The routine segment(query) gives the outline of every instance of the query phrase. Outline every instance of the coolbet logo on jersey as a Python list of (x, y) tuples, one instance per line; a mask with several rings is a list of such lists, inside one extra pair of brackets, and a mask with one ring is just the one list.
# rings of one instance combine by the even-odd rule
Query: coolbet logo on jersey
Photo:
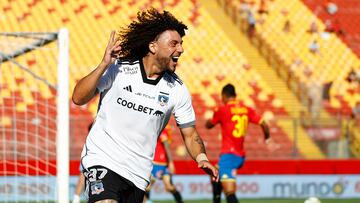
[(141, 105), (137, 105), (136, 103), (130, 102), (119, 97), (117, 100), (117, 103), (121, 105), (130, 109), (132, 109), (136, 111), (143, 112), (143, 113), (151, 115), (154, 109), (152, 108)]
[(127, 101), (128, 100), (123, 99), (119, 97), (117, 100), (117, 103), (123, 106), (136, 111), (142, 112), (149, 115), (153, 115), (159, 117), (163, 116), (165, 114), (161, 111), (157, 110), (154, 112), (154, 109), (150, 107), (148, 107), (141, 105), (137, 105), (136, 103)]

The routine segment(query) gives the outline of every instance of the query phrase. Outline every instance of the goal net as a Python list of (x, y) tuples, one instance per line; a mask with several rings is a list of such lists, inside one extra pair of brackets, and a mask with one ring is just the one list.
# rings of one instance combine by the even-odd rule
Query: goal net
[(68, 192), (69, 184), (68, 180), (69, 174), (69, 129), (68, 58), (68, 32), (65, 28), (58, 32), (50, 33), (36, 33), (32, 32), (26, 33), (0, 33), (0, 156), (0, 202), (68, 202), (69, 197)]

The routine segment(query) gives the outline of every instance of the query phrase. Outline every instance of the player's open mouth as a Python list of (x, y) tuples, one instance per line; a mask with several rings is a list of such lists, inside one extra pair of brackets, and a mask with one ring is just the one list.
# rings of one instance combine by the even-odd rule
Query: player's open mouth
[(179, 56), (175, 56), (171, 57), (173, 62), (177, 63), (176, 62), (178, 61), (179, 57)]

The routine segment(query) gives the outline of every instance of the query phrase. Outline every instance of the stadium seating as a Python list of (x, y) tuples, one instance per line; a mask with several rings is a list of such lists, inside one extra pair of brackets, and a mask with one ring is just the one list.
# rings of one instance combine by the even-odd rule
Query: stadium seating
[(358, 4), (358, 1), (354, 0), (340, 1), (342, 0), (334, 0), (332, 1), (338, 8), (336, 13), (332, 14), (328, 13), (326, 8), (327, 6), (327, 1), (323, 0), (316, 1), (304, 0), (303, 1), (307, 7), (308, 6), (325, 24), (328, 20), (334, 24), (337, 20), (339, 22), (338, 27), (345, 33), (339, 33), (339, 37), (354, 51), (354, 53), (360, 56), (360, 50), (359, 46), (360, 40), (360, 29), (358, 25), (360, 23), (353, 19), (360, 17), (360, 12), (357, 8)]
[[(350, 48), (359, 58), (360, 54), (359, 44), (360, 34), (359, 26), (357, 26), (358, 22), (353, 20), (360, 16), (360, 12), (356, 9), (356, 5), (359, 3), (355, 0), (343, 1), (331, 1), (336, 4), (338, 8), (337, 12), (333, 14), (328, 13), (326, 8), (327, 4), (327, 1), (315, 1), (303, 0), (306, 6), (311, 9), (320, 20), (325, 24), (329, 23), (329, 25), (336, 25), (335, 29), (339, 29), (337, 36), (339, 38), (347, 45), (347, 48)], [(339, 93), (337, 99), (333, 105), (326, 106), (331, 113), (336, 113), (333, 107), (336, 106), (341, 106), (344, 113), (349, 115), (350, 108), (355, 105), (356, 102), (359, 101), (359, 89), (358, 84), (347, 83), (345, 82), (341, 86), (337, 87)], [(347, 74), (352, 70), (356, 71), (359, 70), (359, 64), (358, 59), (356, 62), (347, 64), (350, 66), (350, 70), (347, 70)], [(347, 61), (347, 58), (343, 57), (342, 60)]]
[[(268, 1), (268, 14), (260, 14), (257, 12), (260, 0), (255, 0), (251, 5), (258, 22), (256, 26), (256, 35), (259, 40), (273, 49), (278, 57), (289, 68), (288, 72), (292, 72), (298, 82), (304, 84), (308, 83), (313, 79), (317, 80), (321, 78), (323, 83), (333, 82), (330, 91), (330, 102), (326, 104), (326, 108), (333, 114), (343, 113), (348, 115), (350, 109), (359, 99), (358, 89), (354, 89), (354, 87), (345, 80), (352, 68), (356, 69), (360, 66), (360, 62), (356, 55), (334, 34), (324, 33), (325, 27), (324, 23), (315, 16), (302, 2), (297, 0), (289, 2), (284, 0), (272, 1)], [(320, 47), (320, 54), (314, 54), (309, 51), (309, 44), (316, 39)], [(227, 1), (229, 5), (239, 10), (241, 6), (240, 1)], [(309, 33), (309, 28), (312, 23), (316, 24), (318, 28), (318, 32), (313, 34)], [(283, 31), (284, 26), (286, 21), (290, 21), (291, 29), (289, 33)], [(293, 62), (297, 59), (303, 62), (297, 66), (293, 66)], [(308, 1), (313, 5), (318, 5), (320, 2)], [(310, 78), (305, 71), (313, 72)], [(340, 107), (341, 102), (345, 101), (346, 105)]]
[[(4, 2), (1, 6), (5, 20), (0, 20), (0, 26), (7, 31), (33, 31), (42, 32), (55, 31), (62, 27), (67, 27), (70, 32), (70, 88), (73, 89), (77, 81), (97, 65), (102, 56), (110, 31), (125, 25), (135, 18), (137, 11), (151, 6), (168, 9), (188, 25), (189, 29), (184, 40), (185, 52), (180, 61), (177, 72), (186, 83), (193, 97), (193, 102), (197, 116), (199, 132), (203, 136), (209, 151), (211, 159), (216, 159), (219, 152), (219, 128), (210, 131), (204, 129), (205, 118), (210, 114), (214, 106), (220, 103), (219, 94), (223, 85), (230, 82), (234, 84), (241, 93), (240, 98), (247, 104), (254, 107), (262, 114), (288, 116), (281, 101), (275, 96), (271, 87), (262, 80), (261, 76), (255, 69), (249, 68), (247, 60), (234, 44), (227, 37), (197, 0), (177, 0), (170, 3), (166, 1), (142, 0), (110, 1), (106, 0), (92, 1), (81, 0), (75, 1), (45, 1), (37, 0), (29, 1), (13, 0)], [(10, 105), (16, 107), (16, 112), (8, 112), (1, 110), (2, 123), (7, 126), (4, 130), (12, 128), (14, 124), (8, 121), (15, 113), (17, 118), (34, 108), (42, 110), (52, 116), (56, 113), (49, 110), (49, 104), (55, 104), (55, 91), (44, 83), (36, 80), (7, 61), (2, 66), (3, 74), (0, 81), (2, 87), (6, 87), (1, 92), (0, 109), (10, 109)], [(258, 150), (264, 147), (259, 141), (261, 134), (258, 127), (250, 127), (246, 145), (249, 159), (270, 158), (291, 158), (293, 154), (293, 146), (292, 141), (276, 121), (272, 121), (272, 131), (275, 140), (283, 146), (280, 151), (270, 156), (265, 150)], [(71, 105), (71, 138), (72, 147), (71, 159), (78, 159), (87, 131), (87, 127), (96, 113), (98, 97), (89, 104), (81, 107)], [(20, 64), (24, 64), (36, 74), (45, 78), (54, 85), (56, 81), (56, 60), (49, 60), (36, 50), (18, 57), (17, 60)], [(171, 121), (175, 131), (173, 148), (176, 153), (176, 159), (189, 159), (184, 150), (181, 137), (175, 127), (175, 122)], [(263, 29), (275, 43), (274, 36), (279, 33), (266, 31), (269, 27), (265, 22)], [(16, 95), (17, 100), (6, 100), (12, 95)], [(35, 121), (35, 127), (30, 127), (35, 131), (39, 129)], [(45, 46), (45, 48), (55, 48), (54, 44)], [(288, 42), (294, 39), (290, 37), (283, 40)], [(22, 129), (27, 127), (19, 125)], [(288, 9), (296, 9), (292, 7)], [(304, 52), (304, 56), (308, 55)]]
[[(326, 86), (330, 84), (329, 93), (330, 98), (328, 102), (324, 102), (324, 106), (328, 113), (336, 117), (349, 116), (351, 113), (351, 109), (360, 99), (360, 94), (358, 82), (352, 82), (348, 80), (350, 71), (357, 71), (360, 63), (359, 58), (348, 47), (352, 48), (357, 53), (353, 46), (355, 42), (351, 44), (349, 42), (356, 38), (357, 29), (354, 25), (354, 19), (359, 13), (352, 9), (356, 3), (355, 1), (334, 1), (340, 8), (338, 13), (332, 16), (326, 13), (324, 6), (326, 1), (315, 1), (303, 0), (313, 11), (309, 10), (300, 0), (290, 1), (281, 0), (273, 1), (250, 0), (238, 1), (226, 0), (228, 1), (218, 1), (224, 4), (227, 10), (236, 20), (240, 20), (241, 28), (246, 29), (246, 17), (242, 18), (241, 10), (245, 8), (243, 3), (248, 2), (250, 9), (254, 14), (257, 20), (255, 38), (261, 51), (266, 47), (267, 55), (272, 55), (285, 70), (280, 70), (285, 72), (285, 78), (289, 77), (300, 87), (308, 86), (314, 82), (311, 81), (319, 81)], [(337, 35), (333, 33), (325, 32), (326, 28), (324, 21), (330, 18), (334, 22), (338, 19), (345, 30), (345, 35)], [(315, 39), (319, 45), (319, 53), (312, 53), (309, 49), (310, 45)], [(266, 2), (267, 14), (258, 12), (260, 7), (261, 2)], [(316, 32), (310, 32), (310, 28), (312, 24), (317, 26)], [(352, 20), (347, 16), (352, 15)], [(348, 44), (343, 44), (343, 40)], [(321, 19), (316, 16), (319, 15)]]

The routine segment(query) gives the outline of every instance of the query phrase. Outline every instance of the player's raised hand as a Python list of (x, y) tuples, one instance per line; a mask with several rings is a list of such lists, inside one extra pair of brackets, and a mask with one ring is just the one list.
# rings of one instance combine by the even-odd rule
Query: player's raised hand
[(214, 181), (218, 182), (219, 180), (219, 178), (218, 169), (214, 166), (208, 161), (207, 160), (203, 160), (203, 161), (198, 162), (198, 168), (200, 168), (205, 171), (205, 172), (211, 176), (212, 181)]
[(110, 35), (110, 38), (105, 51), (102, 61), (105, 65), (110, 65), (108, 64), (114, 63), (114, 62), (119, 56), (121, 48), (120, 46), (120, 42), (118, 38), (116, 37), (115, 32), (116, 31), (112, 31)]

